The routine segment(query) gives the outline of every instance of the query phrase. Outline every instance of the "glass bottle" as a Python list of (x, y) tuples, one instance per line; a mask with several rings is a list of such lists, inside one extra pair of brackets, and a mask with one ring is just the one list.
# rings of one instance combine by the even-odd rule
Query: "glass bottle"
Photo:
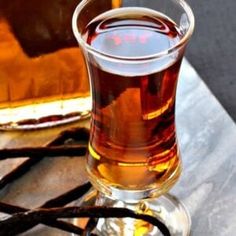
[(89, 116), (91, 104), (89, 93), (89, 85), (82, 55), (77, 43), (72, 33), (71, 20), (73, 12), (76, 6), (81, 0), (43, 0), (39, 1), (33, 0), (0, 0), (0, 129), (28, 129), (52, 126), (78, 120)]

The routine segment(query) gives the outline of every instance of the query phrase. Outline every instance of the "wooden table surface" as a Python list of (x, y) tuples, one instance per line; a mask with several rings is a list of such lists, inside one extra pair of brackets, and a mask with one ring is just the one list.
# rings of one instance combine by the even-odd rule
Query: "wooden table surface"
[[(184, 169), (180, 180), (170, 192), (178, 197), (188, 208), (192, 219), (192, 236), (232, 236), (236, 234), (236, 164), (235, 160), (236, 152), (236, 126), (232, 120), (205, 85), (195, 71), (188, 62), (184, 59), (178, 88), (176, 117), (179, 141), (182, 155)], [(84, 166), (84, 158), (72, 157), (60, 157), (58, 158), (46, 158), (34, 167), (25, 175), (10, 185), (6, 186), (0, 193), (0, 201), (19, 205), (23, 207), (35, 207), (39, 206), (48, 199), (55, 197), (81, 183), (87, 178)], [(0, 131), (0, 148), (7, 148), (30, 146), (38, 146), (46, 144), (62, 131), (71, 127), (84, 126), (88, 126), (88, 121), (85, 121), (59, 127), (34, 131), (20, 131), (8, 132)], [(63, 236), (68, 234), (58, 230), (42, 226), (38, 226), (32, 230), (22, 235), (32, 235)], [(6, 174), (13, 168), (23, 160), (21, 159), (0, 161), (0, 178)]]

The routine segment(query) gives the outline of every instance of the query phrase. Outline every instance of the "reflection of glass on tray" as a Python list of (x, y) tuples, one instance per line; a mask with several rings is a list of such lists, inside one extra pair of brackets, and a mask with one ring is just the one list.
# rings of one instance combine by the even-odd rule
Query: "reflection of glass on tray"
[(32, 128), (53, 125), (75, 120), (88, 116), (90, 108), (89, 85), (83, 59), (80, 50), (75, 42), (71, 27), (71, 17), (75, 6), (80, 0), (72, 1), (63, 5), (57, 0), (48, 1), (44, 0), (40, 2), (31, 1), (26, 3), (21, 0), (15, 0), (10, 3), (0, 1), (0, 110), (0, 128)]

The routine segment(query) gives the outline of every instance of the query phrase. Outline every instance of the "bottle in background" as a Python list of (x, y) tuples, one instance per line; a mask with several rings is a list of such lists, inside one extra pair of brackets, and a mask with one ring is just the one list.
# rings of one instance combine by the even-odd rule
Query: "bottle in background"
[(73, 12), (76, 6), (81, 0), (43, 0), (39, 1), (33, 0), (13, 0), (9, 1), (5, 0), (0, 0), (0, 129), (27, 129), (54, 126), (88, 117), (90, 112), (91, 105), (88, 80), (83, 58), (79, 47), (74, 38), (71, 27), (71, 20)]

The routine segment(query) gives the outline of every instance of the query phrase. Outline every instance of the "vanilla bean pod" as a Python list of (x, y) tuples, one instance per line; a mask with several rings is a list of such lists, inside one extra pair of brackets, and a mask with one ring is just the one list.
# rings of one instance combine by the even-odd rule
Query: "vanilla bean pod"
[[(78, 199), (83, 196), (86, 192), (88, 192), (91, 187), (91, 183), (90, 182), (86, 182), (86, 183), (75, 188), (53, 199), (48, 201), (41, 206), (40, 208), (46, 208), (63, 206), (69, 203), (74, 200)], [(29, 224), (20, 226), (19, 233), (26, 231), (35, 226), (39, 223), (42, 223), (48, 226), (55, 227), (62, 230), (69, 232), (78, 234), (82, 234), (83, 230), (69, 223), (57, 220), (50, 220), (46, 219), (41, 222), (33, 221)], [(6, 213), (9, 214), (13, 214), (21, 212), (26, 212), (30, 210), (28, 209), (3, 203), (0, 202), (0, 212)]]
[[(27, 160), (14, 169), (8, 174), (4, 176), (0, 179), (0, 190), (6, 186), (8, 184), (14, 181), (22, 176), (29, 171), (29, 170), (43, 159), (43, 155), (40, 155), (40, 151), (30, 159)], [(47, 144), (47, 147), (54, 146), (59, 146), (64, 144), (66, 140), (71, 139), (75, 139), (73, 140), (87, 142), (89, 137), (89, 130), (85, 128), (73, 128), (75, 129), (66, 130), (60, 133), (59, 136), (54, 139), (54, 140)]]
[(98, 222), (98, 218), (90, 218), (87, 223), (85, 228), (82, 234), (82, 236), (91, 236), (92, 233), (91, 233), (95, 228), (96, 227)]
[(36, 159), (30, 159), (25, 161), (21, 164), (15, 168), (9, 173), (4, 176), (0, 179), (0, 190), (10, 183), (14, 181), (22, 176), (30, 170), (32, 166), (36, 165), (37, 163), (41, 161), (41, 159), (40, 158)]
[(55, 208), (51, 208), (50, 210), (44, 209), (40, 209), (23, 213), (16, 214), (8, 219), (4, 220), (0, 222), (0, 235), (14, 235), (19, 233), (19, 228), (23, 225), (31, 224), (32, 220), (39, 223), (46, 219), (51, 220), (55, 220), (59, 218), (76, 218), (74, 217), (80, 218), (84, 217), (95, 218), (120, 218), (129, 217), (146, 221), (151, 224), (158, 227), (161, 233), (165, 236), (170, 236), (170, 233), (168, 229), (164, 224), (154, 217), (147, 215), (135, 213), (129, 209), (123, 208), (95, 207), (90, 207), (77, 207)]
[(63, 206), (71, 202), (80, 198), (86, 193), (89, 191), (92, 186), (90, 182), (87, 182), (83, 184), (55, 198), (48, 201), (41, 206), (41, 208), (51, 208), (56, 207)]
[[(81, 235), (84, 233), (84, 230), (70, 223), (59, 220), (50, 220), (46, 219), (39, 223), (42, 223), (50, 227), (54, 227), (55, 228), (60, 229), (67, 232), (74, 233)], [(8, 214), (12, 214), (22, 212), (27, 212), (29, 209), (16, 206), (5, 203), (0, 202), (0, 212), (2, 212)], [(22, 232), (26, 231), (27, 229), (23, 228), (26, 226), (22, 226), (21, 231)], [(6, 235), (5, 236), (9, 235), (10, 236), (11, 234), (10, 232), (6, 233)], [(36, 221), (35, 225), (38, 224)], [(33, 221), (30, 223), (34, 223)]]
[[(71, 202), (80, 198), (86, 193), (90, 190), (91, 186), (92, 186), (90, 182), (87, 182), (59, 196), (44, 203), (42, 206), (38, 207), (39, 208), (50, 208), (63, 206)], [(22, 212), (29, 211), (29, 209), (24, 208), (17, 206), (15, 206), (1, 202), (0, 203), (0, 212), (3, 212), (8, 214), (12, 214)]]
[(11, 149), (4, 149), (0, 150), (0, 160), (2, 160), (10, 158), (23, 158), (27, 157), (34, 158), (38, 158), (38, 156), (39, 152), (41, 157), (45, 157), (68, 156), (83, 156), (86, 154), (87, 148), (87, 144), (77, 144), (79, 145), (71, 146), (66, 146), (38, 147), (30, 147)]
[[(88, 142), (89, 138), (89, 129), (82, 127), (78, 127), (80, 128), (73, 128), (66, 130), (65, 130), (61, 132), (59, 138), (58, 136), (58, 141), (59, 140), (61, 144), (62, 143), (67, 139), (72, 139), (76, 141), (79, 141)], [(56, 143), (51, 142), (50, 144), (52, 144), (49, 146), (58, 145), (56, 141)], [(59, 139), (61, 136), (61, 140), (60, 141)]]
[(0, 212), (3, 213), (9, 214), (13, 214), (21, 212), (25, 212), (29, 210), (27, 208), (23, 208), (15, 205), (7, 204), (9, 203), (0, 202)]

